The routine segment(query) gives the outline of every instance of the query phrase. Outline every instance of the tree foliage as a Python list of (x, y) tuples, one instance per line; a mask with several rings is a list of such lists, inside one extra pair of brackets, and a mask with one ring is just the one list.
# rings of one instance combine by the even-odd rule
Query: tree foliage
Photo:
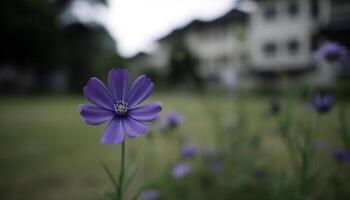
[[(58, 69), (62, 69), (66, 71), (70, 78), (69, 85), (71, 89), (78, 90), (92, 73), (99, 74), (103, 66), (112, 67), (113, 63), (120, 64), (122, 58), (116, 54), (116, 49), (115, 42), (103, 26), (96, 23), (87, 23), (79, 22), (77, 19), (68, 24), (63, 23), (61, 19), (67, 12), (76, 0), (12, 0), (0, 2), (0, 24), (1, 28), (0, 37), (0, 42), (2, 45), (0, 57), (0, 67), (8, 65), (18, 71), (25, 69), (33, 70), (36, 75), (35, 79), (38, 80), (39, 85), (46, 84), (40, 82), (51, 72)], [(102, 4), (107, 5), (107, 0), (85, 0), (92, 4)]]
[(170, 67), (168, 75), (168, 79), (169, 79), (171, 83), (179, 85), (183, 84), (182, 85), (190, 83), (195, 85), (195, 86), (199, 88), (202, 87), (202, 81), (197, 69), (198, 67), (198, 62), (197, 58), (193, 55), (186, 45), (179, 39), (177, 39), (173, 46), (170, 56), (171, 55), (169, 63)]

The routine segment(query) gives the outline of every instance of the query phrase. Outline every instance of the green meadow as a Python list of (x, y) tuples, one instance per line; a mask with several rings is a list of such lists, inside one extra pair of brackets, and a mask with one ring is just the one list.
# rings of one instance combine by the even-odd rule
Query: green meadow
[[(84, 123), (79, 113), (79, 104), (88, 102), (79, 96), (30, 96), (1, 98), (0, 104), (0, 199), (8, 200), (31, 199), (59, 200), (66, 199), (102, 199), (105, 192), (111, 189), (111, 182), (102, 167), (102, 163), (106, 164), (117, 176), (120, 156), (120, 145), (103, 145), (98, 142), (105, 126), (90, 126)], [(269, 171), (278, 172), (286, 172), (287, 177), (297, 176), (292, 169), (293, 165), (284, 143), (277, 134), (276, 116), (271, 115), (268, 111), (269, 98), (263, 97), (247, 97), (239, 101), (224, 95), (206, 97), (195, 95), (172, 93), (161, 93), (154, 95), (146, 101), (158, 100), (162, 102), (163, 110), (162, 115), (168, 111), (175, 111), (184, 115), (185, 121), (174, 133), (159, 133), (153, 123), (152, 130), (148, 135), (126, 140), (127, 154), (127, 168), (136, 168), (136, 175), (126, 193), (126, 199), (130, 199), (142, 187), (169, 174), (170, 168), (178, 160), (178, 141), (180, 136), (186, 140), (201, 147), (214, 146), (223, 141), (232, 140), (226, 151), (233, 156), (236, 162), (228, 162), (223, 172), (228, 175), (213, 174), (210, 180), (217, 176), (216, 183), (231, 181), (224, 190), (232, 190), (243, 199), (252, 197), (244, 195), (256, 191), (241, 187), (239, 183), (245, 183), (253, 181), (249, 176), (254, 168), (263, 168)], [(316, 127), (315, 138), (322, 138), (330, 147), (338, 147), (342, 145), (337, 132), (338, 123), (336, 119), (336, 109), (330, 113), (320, 117), (301, 100), (292, 100), (288, 105), (292, 111), (294, 124), (290, 131), (298, 135), (304, 125), (309, 123), (308, 118), (313, 119)], [(329, 153), (323, 150), (316, 150), (316, 155), (313, 164), (315, 170), (323, 170), (324, 174), (318, 177), (316, 182), (317, 190), (314, 195), (318, 197), (319, 190), (327, 190), (327, 184), (323, 181), (328, 178), (327, 174), (337, 167)], [(188, 185), (193, 188), (193, 193), (217, 192), (221, 190), (200, 187), (195, 183), (204, 181), (190, 177)], [(235, 144), (252, 142), (257, 141), (257, 147), (235, 150)], [(235, 131), (240, 119), (244, 119), (244, 129), (237, 138)], [(167, 193), (172, 197), (163, 195), (161, 199), (178, 199), (173, 191)], [(330, 190), (324, 198), (328, 197), (332, 199), (334, 194)], [(193, 199), (203, 199), (203, 196), (190, 196)], [(195, 166), (201, 165), (201, 160), (195, 160)], [(273, 194), (271, 187), (266, 189), (269, 194)], [(263, 193), (255, 192), (256, 195), (265, 194)], [(222, 195), (230, 194), (223, 191)], [(185, 190), (179, 187), (179, 191)], [(236, 174), (247, 174), (240, 176)]]

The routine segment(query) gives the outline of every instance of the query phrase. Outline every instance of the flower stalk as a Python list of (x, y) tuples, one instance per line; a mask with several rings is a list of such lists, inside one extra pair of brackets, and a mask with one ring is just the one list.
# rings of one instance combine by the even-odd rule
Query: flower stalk
[(349, 130), (347, 124), (347, 118), (346, 107), (341, 104), (339, 105), (338, 114), (340, 126), (340, 130), (339, 131), (342, 138), (343, 144), (344, 142), (344, 146), (349, 152), (350, 148), (350, 143)]
[(118, 187), (117, 200), (122, 200), (123, 192), (124, 173), (125, 169), (124, 171), (125, 161), (125, 140), (122, 144), (121, 151), (121, 157), (120, 168), (119, 183)]
[(304, 144), (302, 148), (300, 150), (301, 161), (300, 180), (300, 199), (303, 200), (307, 200), (311, 198), (310, 196), (312, 191), (311, 191), (313, 187), (313, 178), (315, 177), (311, 177), (311, 172), (313, 152), (313, 148), (312, 141), (314, 141), (314, 135), (316, 126), (318, 119), (318, 118), (315, 120), (311, 119), (310, 123), (310, 127), (307, 128), (304, 137)]

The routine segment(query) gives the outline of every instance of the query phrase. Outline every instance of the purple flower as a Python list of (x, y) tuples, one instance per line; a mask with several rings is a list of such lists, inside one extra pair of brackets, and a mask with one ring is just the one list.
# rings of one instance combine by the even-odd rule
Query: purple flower
[(350, 152), (348, 150), (344, 149), (334, 149), (332, 152), (333, 157), (340, 163), (348, 163), (350, 160)]
[(209, 165), (209, 169), (213, 172), (219, 172), (223, 169), (224, 165), (222, 161), (218, 159), (217, 159), (210, 161)]
[(143, 200), (155, 200), (159, 198), (160, 194), (159, 190), (151, 189), (147, 189), (143, 191), (140, 195), (140, 199)]
[(174, 178), (181, 178), (189, 174), (191, 170), (191, 168), (188, 164), (184, 163), (180, 163), (176, 164), (172, 169), (171, 174)]
[(318, 94), (314, 96), (313, 101), (313, 105), (316, 110), (320, 113), (325, 113), (331, 110), (332, 107), (334, 103), (334, 96), (330, 94), (322, 95)]
[(319, 61), (325, 59), (332, 62), (337, 60), (340, 61), (344, 59), (348, 56), (348, 52), (347, 48), (337, 43), (328, 41), (329, 42), (325, 42), (314, 54), (315, 59)]
[(182, 157), (185, 158), (191, 158), (195, 156), (198, 152), (198, 149), (196, 145), (192, 144), (184, 144), (186, 145), (182, 145), (180, 152)]
[(184, 119), (185, 118), (181, 115), (175, 112), (167, 112), (165, 115), (164, 121), (161, 123), (160, 127), (163, 129), (168, 128), (172, 128), (176, 127), (181, 124), (183, 123)]
[(221, 171), (224, 167), (224, 163), (222, 161), (219, 157), (218, 153), (217, 152), (214, 148), (208, 147), (202, 150), (202, 155), (204, 159), (205, 163), (209, 169), (213, 172), (217, 172)]
[(327, 149), (328, 145), (326, 141), (322, 139), (315, 139), (314, 142), (314, 146), (319, 149)]
[(101, 143), (108, 144), (118, 144), (123, 143), (126, 133), (129, 138), (133, 138), (141, 134), (145, 134), (148, 130), (148, 126), (143, 121), (152, 121), (156, 119), (162, 109), (160, 102), (154, 102), (143, 106), (135, 107), (147, 98), (148, 98), (153, 90), (154, 85), (148, 77), (144, 75), (139, 76), (133, 83), (129, 91), (128, 86), (128, 71), (121, 69), (112, 69), (108, 75), (108, 89), (104, 83), (97, 78), (91, 78), (83, 90), (84, 95), (92, 104), (84, 104), (80, 105), (81, 115), (86, 123), (92, 125), (98, 125), (109, 121), (100, 140)]
[(253, 171), (253, 176), (256, 180), (260, 180), (264, 179), (267, 175), (266, 171), (262, 169), (258, 169), (258, 170)]

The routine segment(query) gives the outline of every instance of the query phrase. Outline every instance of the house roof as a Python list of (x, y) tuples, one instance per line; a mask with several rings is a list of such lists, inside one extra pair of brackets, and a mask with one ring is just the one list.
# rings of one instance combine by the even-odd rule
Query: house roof
[(349, 31), (350, 29), (350, 13), (344, 13), (346, 14), (339, 15), (335, 17), (325, 26), (321, 28), (323, 30), (321, 31), (332, 32), (345, 31)]
[(199, 20), (198, 19), (194, 20), (188, 24), (180, 28), (177, 28), (167, 35), (157, 40), (160, 42), (165, 41), (176, 36), (181, 34), (189, 30), (194, 29), (199, 29), (217, 25), (223, 25), (231, 23), (247, 22), (246, 21), (248, 18), (249, 14), (243, 11), (234, 8), (222, 16), (213, 20), (209, 21), (205, 21)]
[(245, 12), (234, 8), (235, 9), (233, 9), (224, 15), (214, 20), (207, 23), (211, 24), (230, 23), (235, 22), (242, 22), (248, 19), (249, 14)]
[(345, 13), (347, 14), (340, 15), (332, 19), (331, 20), (328, 24), (326, 24), (320, 29), (320, 33), (326, 36), (328, 40), (332, 40), (340, 43), (348, 48), (350, 48), (350, 13)]

